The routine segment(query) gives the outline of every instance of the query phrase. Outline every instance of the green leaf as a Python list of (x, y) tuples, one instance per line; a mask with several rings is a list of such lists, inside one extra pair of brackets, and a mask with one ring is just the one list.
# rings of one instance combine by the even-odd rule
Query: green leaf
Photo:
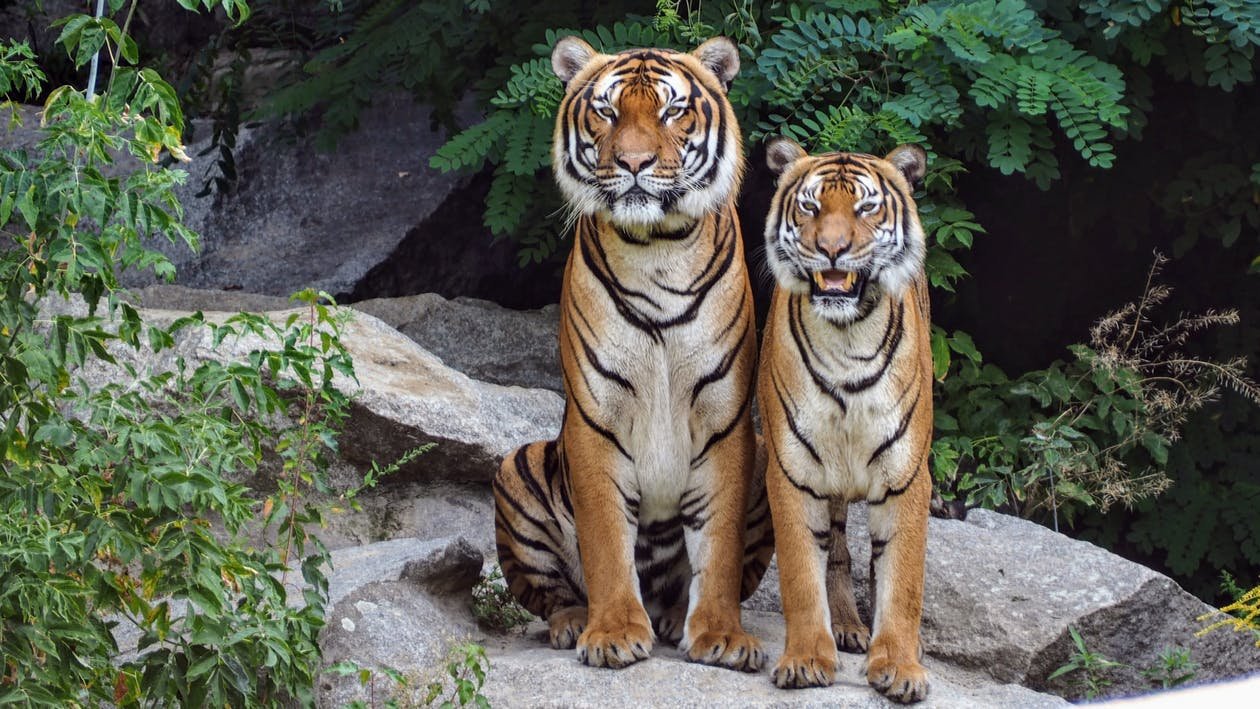
[(950, 350), (945, 331), (933, 325), (931, 335), (931, 349), (933, 357), (933, 369), (936, 380), (943, 381), (948, 373), (950, 365)]

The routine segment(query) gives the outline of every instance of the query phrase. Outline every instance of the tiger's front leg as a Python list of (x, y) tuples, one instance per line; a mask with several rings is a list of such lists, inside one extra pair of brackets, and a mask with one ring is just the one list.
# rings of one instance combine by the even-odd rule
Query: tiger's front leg
[(928, 512), (931, 494), (931, 477), (925, 462), (920, 464), (908, 486), (899, 493), (891, 491), (881, 501), (870, 503), (871, 561), (875, 592), (873, 602), (874, 632), (867, 658), (867, 679), (873, 687), (891, 699), (903, 703), (916, 702), (926, 698), (929, 685), (926, 672), (921, 663), (920, 625), (923, 599)]
[(780, 589), (786, 632), (784, 652), (771, 673), (771, 679), (779, 688), (801, 688), (832, 685), (838, 664), (837, 645), (832, 632), (832, 621), (826, 589), (826, 568), (831, 524), (829, 499), (796, 485), (791, 478), (793, 472), (785, 469), (781, 454), (775, 450), (776, 441), (773, 431), (767, 438), (770, 451), (766, 482), (771, 507), (780, 577)]
[(691, 601), (679, 649), (692, 661), (750, 672), (760, 670), (766, 658), (760, 641), (742, 628), (739, 605), (745, 552), (744, 545), (748, 483), (752, 475), (755, 455), (753, 430), (750, 418), (742, 417), (730, 434), (701, 453), (694, 465), (688, 487), (681, 501), (685, 542), (693, 573), (690, 589)]
[(636, 493), (623, 487), (633, 480), (632, 461), (617, 445), (586, 424), (576, 415), (565, 422), (562, 432), (571, 479), (576, 530), (588, 600), (586, 628), (577, 639), (576, 649), (579, 661), (591, 666), (619, 668), (649, 657), (654, 641), (650, 620), (641, 600), (635, 568), (634, 545), (638, 521), (629, 508), (637, 503)]

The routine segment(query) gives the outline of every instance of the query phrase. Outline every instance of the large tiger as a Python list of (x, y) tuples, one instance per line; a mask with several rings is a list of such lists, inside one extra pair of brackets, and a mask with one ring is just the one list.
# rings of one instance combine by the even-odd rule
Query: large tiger
[[(771, 676), (780, 688), (831, 685), (837, 664), (837, 649), (867, 653), (866, 677), (871, 685), (897, 702), (923, 700), (928, 688), (919, 639), (928, 511), (931, 488), (928, 461), (932, 429), (932, 366), (929, 342), (929, 304), (923, 267), (925, 244), (910, 186), (924, 176), (926, 155), (918, 146), (899, 146), (883, 159), (864, 154), (834, 153), (810, 156), (791, 140), (779, 139), (768, 146), (768, 166), (780, 175), (765, 229), (767, 260), (777, 282), (764, 333), (758, 381), (758, 396), (769, 459), (766, 480), (776, 540), (786, 632), (786, 647)], [(854, 603), (845, 530), (848, 501), (865, 500), (870, 509), (873, 640)]]
[(509, 588), (525, 607), (548, 621), (552, 647), (576, 647), (579, 660), (591, 666), (621, 667), (647, 657), (657, 636), (676, 643), (690, 660), (748, 671), (758, 670), (765, 661), (761, 643), (742, 628), (739, 603), (755, 589), (774, 549), (762, 474), (756, 473), (751, 407), (756, 350), (753, 304), (734, 201), (743, 168), (741, 139), (725, 90), (739, 68), (737, 49), (725, 38), (712, 39), (690, 53), (645, 48), (604, 56), (575, 36), (559, 40), (552, 55), (553, 70), (566, 86), (555, 129), (553, 158), (556, 178), (576, 218), (576, 236), (563, 277), (559, 339), (566, 403), (559, 440), (528, 444), (506, 457), (494, 482), (498, 554)]

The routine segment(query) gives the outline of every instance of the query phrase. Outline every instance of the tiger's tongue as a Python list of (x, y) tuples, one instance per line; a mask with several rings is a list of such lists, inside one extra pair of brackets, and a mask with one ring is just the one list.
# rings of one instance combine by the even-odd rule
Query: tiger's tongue
[(857, 277), (857, 273), (835, 270), (827, 270), (814, 273), (814, 278), (816, 283), (820, 290), (827, 291), (839, 291), (847, 293), (853, 290)]

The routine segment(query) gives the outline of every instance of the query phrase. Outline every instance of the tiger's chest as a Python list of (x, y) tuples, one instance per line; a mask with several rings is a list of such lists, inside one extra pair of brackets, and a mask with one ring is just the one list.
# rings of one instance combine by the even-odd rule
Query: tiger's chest
[(905, 398), (914, 394), (904, 391), (908, 383), (893, 375), (861, 393), (845, 397), (846, 409), (841, 409), (832, 398), (818, 392), (805, 397), (803, 409), (812, 413), (802, 417), (801, 431), (813, 444), (820, 460), (804, 467), (812, 481), (810, 487), (824, 494), (852, 499), (876, 497), (894, 483), (909, 464), (914, 453), (902, 428)]
[(728, 425), (746, 399), (754, 351), (743, 336), (752, 326), (746, 272), (739, 254), (698, 244), (667, 242), (642, 246), (606, 242), (577, 244), (570, 260), (563, 301), (561, 349), (569, 395), (587, 405), (586, 414), (617, 438), (633, 461), (636, 487), (645, 492), (645, 505), (654, 497), (678, 501), (695, 458), (710, 435)]
[(803, 347), (785, 346), (791, 353), (783, 359), (794, 383), (790, 416), (794, 442), (788, 449), (795, 475), (817, 493), (850, 499), (877, 498), (890, 487), (898, 487), (920, 453), (916, 443), (920, 438), (911, 428), (930, 407), (930, 389), (924, 402), (924, 383), (930, 375), (921, 370), (921, 359), (917, 354), (919, 329), (907, 321), (907, 311), (887, 302), (862, 327), (839, 330), (822, 323), (801, 322)]

